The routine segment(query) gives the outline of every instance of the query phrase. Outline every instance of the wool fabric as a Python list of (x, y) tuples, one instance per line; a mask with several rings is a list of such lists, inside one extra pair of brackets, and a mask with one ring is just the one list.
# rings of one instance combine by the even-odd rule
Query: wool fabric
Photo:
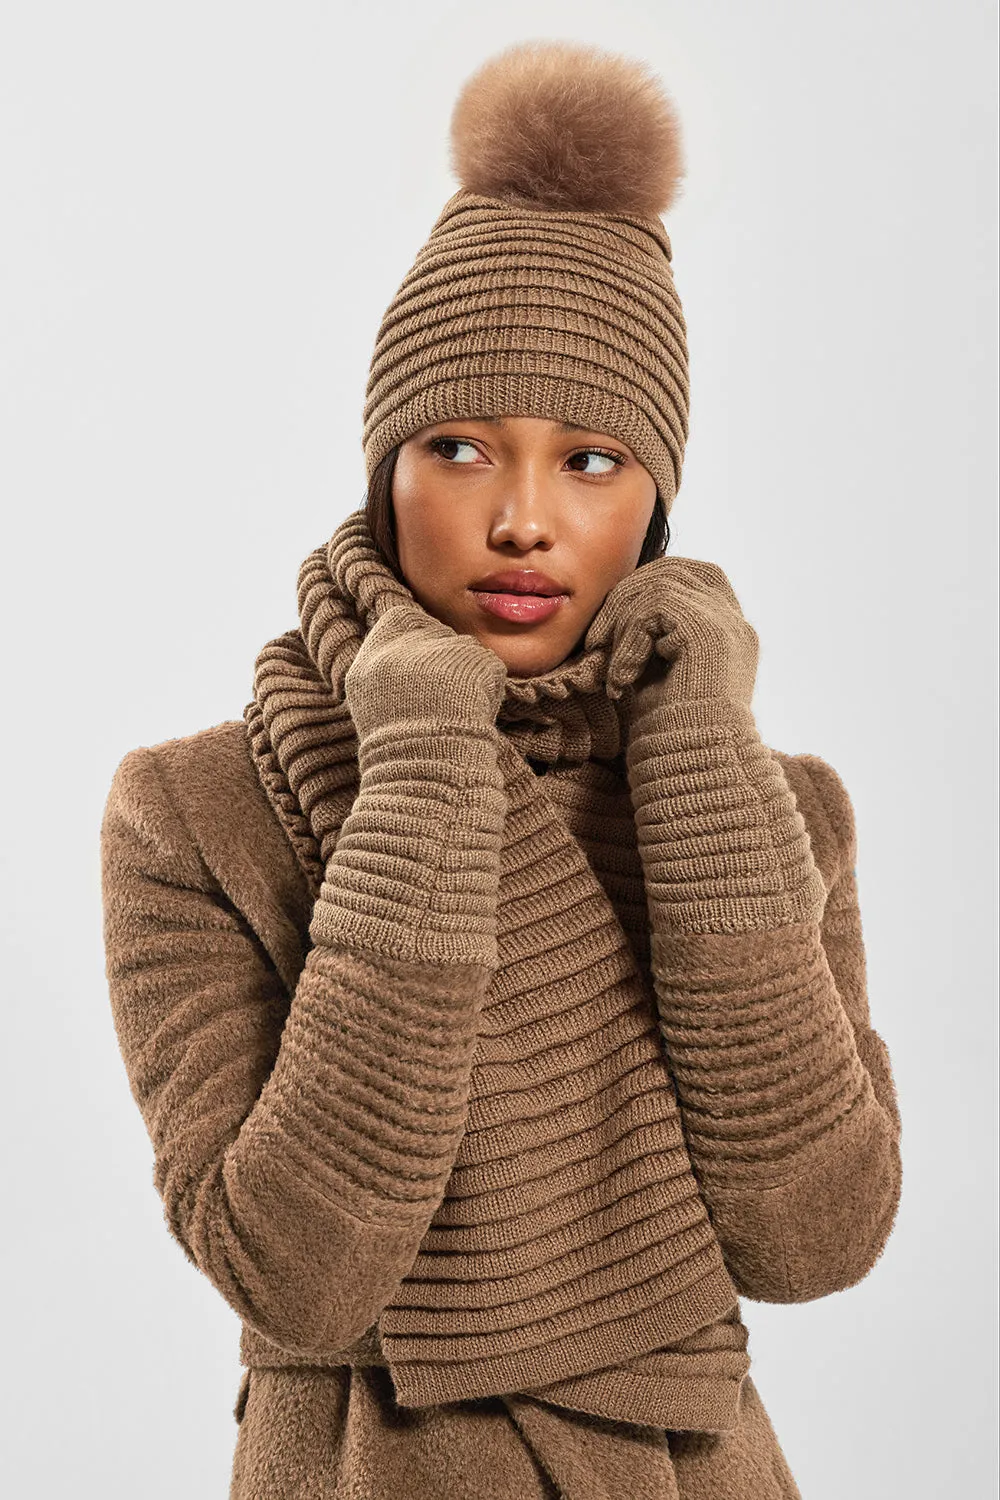
[(661, 217), (676, 199), (684, 169), (679, 116), (656, 74), (640, 61), (598, 48), (555, 42), (518, 43), (486, 61), (464, 84), (450, 119), (451, 162), (461, 188), (448, 200), (384, 314), (373, 350), (365, 396), (362, 440), (368, 481), (387, 452), (421, 428), (449, 419), (516, 415), (555, 419), (619, 437), (655, 479), (664, 516), (669, 512), (679, 486), (690, 418), (686, 325), (673, 276), (671, 242)]
[(387, 451), (423, 427), (452, 418), (513, 414), (559, 419), (613, 435), (628, 444), (655, 481), (667, 513), (679, 487), (689, 424), (689, 386), (686, 326), (672, 271), (671, 237), (658, 217), (547, 209), (510, 203), (462, 188), (448, 200), (384, 314), (376, 339), (365, 395), (363, 444), (368, 481)]
[[(299, 625), (262, 649), (244, 722), (128, 754), (114, 775), (101, 834), (107, 970), (115, 1022), (132, 1089), (154, 1144), (154, 1179), (171, 1233), (241, 1317), (243, 1363), (273, 1381), (309, 1370), (347, 1381), (348, 1430), (312, 1432), (314, 1452), (337, 1446), (343, 1495), (376, 1492), (384, 1429), (406, 1412), (440, 1412), (458, 1446), (472, 1438), (476, 1413), (508, 1414), (480, 1456), (487, 1472), (514, 1434), (569, 1500), (621, 1493), (620, 1468), (676, 1476), (685, 1433), (708, 1444), (684, 1494), (746, 1499), (797, 1493), (777, 1452), (768, 1488), (752, 1488), (753, 1463), (723, 1479), (725, 1455), (746, 1441), (749, 1355), (738, 1299), (805, 1301), (852, 1286), (874, 1266), (893, 1224), (901, 1187), (899, 1114), (887, 1051), (867, 1012), (851, 804), (835, 771), (816, 756), (765, 752), (756, 782), (724, 755), (711, 722), (677, 748), (666, 720), (632, 722), (641, 651), (625, 664), (613, 657), (622, 594), (611, 591), (574, 658), (538, 678), (509, 679), (496, 724), (422, 717), (415, 701), (358, 740), (342, 686), (365, 633), (393, 605), (420, 606), (379, 557), (360, 510), (302, 562)], [(720, 847), (753, 887), (767, 889), (777, 845), (822, 897), (813, 917), (783, 908), (763, 926), (711, 888)], [(291, 1470), (303, 1460), (277, 1411), (254, 1406), (255, 1444), (263, 1422)], [(233, 1495), (301, 1493), (257, 1488), (247, 1469)]]
[[(739, 1382), (747, 1368), (744, 1329), (729, 1325), (732, 1358), (716, 1362), (720, 1378), (696, 1413), (685, 1389), (682, 1411), (660, 1392), (652, 1415), (648, 1361), (631, 1377), (607, 1371), (619, 1356), (661, 1349), (733, 1311), (737, 1299), (690, 1167), (662, 1047), (642, 939), (642, 879), (633, 884), (636, 954), (593, 868), (523, 759), (589, 765), (595, 795), (607, 801), (627, 830), (632, 824), (628, 785), (605, 763), (622, 752), (623, 697), (613, 702), (601, 689), (608, 644), (596, 644), (607, 615), (574, 667), (547, 677), (509, 681), (495, 768), (480, 731), (452, 734), (426, 719), (417, 738), (388, 704), (384, 723), (357, 746), (341, 685), (365, 628), (412, 593), (381, 563), (360, 510), (300, 570), (300, 638), (279, 637), (259, 654), (248, 721), (253, 748), (279, 810), (298, 803), (289, 825), (317, 889), (313, 937), (449, 966), (475, 966), (478, 985), (487, 982), (467, 1100), (458, 1106), (447, 1196), (393, 1305), (382, 1310), (378, 1330), (401, 1402), (421, 1405), (538, 1387), (607, 1415), (677, 1426), (733, 1426)], [(433, 828), (446, 815), (453, 832), (462, 827), (455, 777), (482, 778), (470, 806), (467, 844), (453, 851), (428, 903), (423, 872)], [(353, 776), (344, 791), (344, 753), (385, 809), (382, 826), (357, 829)], [(420, 907), (421, 917), (396, 930), (405, 901)], [(394, 832), (401, 815), (410, 837), (404, 847)], [(566, 716), (551, 711), (550, 702), (572, 705)], [(377, 834), (382, 858), (367, 847)], [(663, 1361), (664, 1392), (672, 1357)]]

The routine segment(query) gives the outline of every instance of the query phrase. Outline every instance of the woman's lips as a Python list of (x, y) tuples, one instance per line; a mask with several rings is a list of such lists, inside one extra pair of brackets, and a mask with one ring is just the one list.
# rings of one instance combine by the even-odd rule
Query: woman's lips
[(536, 623), (552, 616), (569, 596), (565, 594), (548, 596), (505, 592), (490, 592), (473, 589), (470, 591), (483, 610), (494, 616), (511, 621), (525, 623)]

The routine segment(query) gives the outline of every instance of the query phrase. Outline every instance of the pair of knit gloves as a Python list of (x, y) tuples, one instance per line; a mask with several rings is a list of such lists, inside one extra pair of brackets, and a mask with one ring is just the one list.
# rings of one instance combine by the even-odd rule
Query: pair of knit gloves
[[(662, 556), (619, 581), (601, 606), (602, 622), (611, 625), (606, 689), (612, 697), (629, 694), (626, 760), (651, 915), (660, 934), (751, 932), (821, 920), (826, 890), (812, 853), (806, 826), (779, 764), (761, 741), (751, 708), (758, 658), (758, 641), (723, 570), (711, 561)], [(422, 609), (407, 604), (388, 610), (367, 633), (343, 684), (362, 750), (371, 737), (402, 736), (432, 722), (451, 730), (456, 743), (480, 737), (493, 725), (505, 693), (506, 668), (499, 656), (469, 635), (460, 634)]]

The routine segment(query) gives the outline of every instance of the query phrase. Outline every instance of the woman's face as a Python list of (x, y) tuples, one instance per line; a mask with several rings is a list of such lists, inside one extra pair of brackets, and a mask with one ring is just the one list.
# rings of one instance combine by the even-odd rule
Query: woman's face
[[(635, 569), (654, 509), (656, 483), (625, 443), (601, 432), (539, 417), (452, 419), (421, 429), (400, 446), (393, 477), (392, 495), (399, 560), (406, 583), (424, 608), (458, 632), (472, 635), (502, 658), (511, 677), (533, 676), (558, 666), (580, 645), (589, 624), (614, 585)], [(530, 571), (547, 575), (550, 586), (529, 578), (523, 582), (562, 595), (555, 604), (540, 605), (536, 594), (511, 597), (512, 579), (484, 582), (491, 574)]]

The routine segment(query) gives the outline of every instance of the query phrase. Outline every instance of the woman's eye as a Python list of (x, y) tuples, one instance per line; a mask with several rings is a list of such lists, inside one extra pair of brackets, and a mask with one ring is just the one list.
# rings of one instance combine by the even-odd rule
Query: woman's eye
[[(567, 462), (575, 467), (575, 471), (594, 477), (603, 477), (626, 462), (623, 457), (601, 449), (579, 450)], [(471, 441), (444, 435), (430, 438), (428, 447), (446, 462), (464, 464), (475, 463), (479, 455), (478, 449)], [(586, 464), (593, 460), (598, 467), (579, 468), (579, 460)], [(460, 456), (461, 450), (465, 450), (465, 457)]]
[(594, 459), (603, 464), (603, 468), (584, 470), (578, 469), (577, 472), (585, 472), (595, 476), (600, 476), (611, 472), (622, 464), (623, 460), (605, 451), (604, 450), (584, 450), (572, 455), (570, 462), (572, 463), (579, 459), (587, 460)]
[(478, 451), (472, 443), (465, 440), (457, 439), (452, 437), (442, 436), (431, 440), (430, 447), (448, 461), (453, 461), (453, 456), (451, 452), (445, 450), (459, 449), (463, 448), (469, 450), (472, 458), (459, 459), (458, 462), (463, 463), (474, 462)]

